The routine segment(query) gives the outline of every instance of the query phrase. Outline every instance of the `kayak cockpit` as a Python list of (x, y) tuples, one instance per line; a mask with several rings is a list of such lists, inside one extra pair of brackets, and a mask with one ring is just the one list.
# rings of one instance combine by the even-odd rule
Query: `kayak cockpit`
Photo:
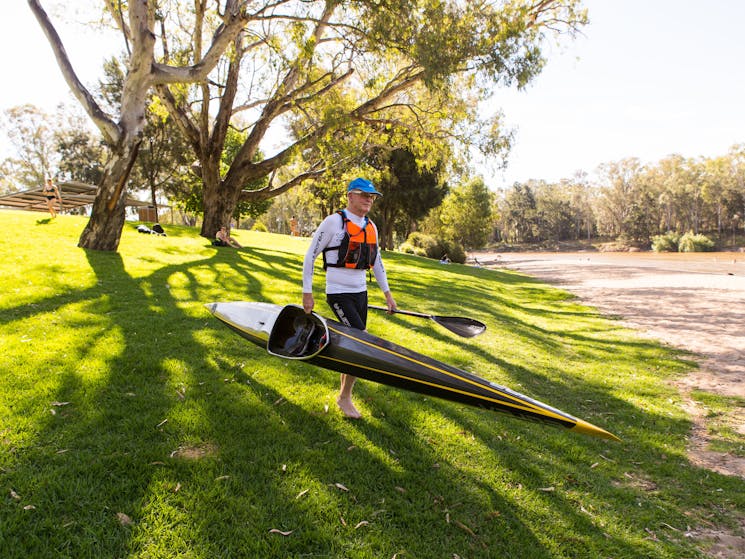
[(314, 313), (307, 314), (300, 306), (288, 305), (281, 309), (271, 330), (267, 343), (267, 350), (270, 354), (291, 359), (310, 359), (319, 353), (329, 343), (329, 335), (327, 326), (324, 320)]

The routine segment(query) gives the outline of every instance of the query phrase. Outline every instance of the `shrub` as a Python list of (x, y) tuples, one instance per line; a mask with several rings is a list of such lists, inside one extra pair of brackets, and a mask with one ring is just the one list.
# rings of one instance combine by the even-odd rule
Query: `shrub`
[(268, 228), (267, 227), (262, 221), (258, 220), (252, 225), (251, 230), (256, 231), (264, 232), (268, 232)]
[(688, 232), (681, 237), (678, 246), (678, 252), (702, 252), (713, 251), (715, 246), (714, 241), (701, 234), (693, 234), (692, 232)]
[(408, 242), (403, 242), (399, 247), (400, 251), (407, 254), (411, 254), (423, 257), (427, 257), (426, 251), (420, 247), (416, 247)]
[(680, 239), (680, 235), (669, 230), (665, 235), (657, 235), (652, 238), (652, 250), (655, 252), (677, 252)]
[(453, 262), (464, 264), (467, 256), (465, 250), (459, 243), (436, 238), (430, 235), (419, 232), (412, 232), (405, 242), (400, 245), (399, 250), (402, 252), (439, 260), (443, 255), (447, 254), (448, 258)]
[(400, 251), (408, 253), (431, 258), (440, 258), (440, 246), (437, 240), (432, 236), (419, 232), (412, 232), (405, 242), (400, 247)]
[(437, 258), (439, 259), (443, 254), (447, 254), (451, 261), (457, 263), (464, 264), (466, 260), (466, 252), (463, 246), (456, 242), (440, 241), (441, 254)]

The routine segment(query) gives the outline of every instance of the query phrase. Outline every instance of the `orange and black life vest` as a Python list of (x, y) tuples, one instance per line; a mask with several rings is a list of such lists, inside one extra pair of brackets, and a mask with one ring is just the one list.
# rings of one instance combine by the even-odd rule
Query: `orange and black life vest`
[[(369, 269), (373, 267), (378, 253), (378, 248), (375, 228), (372, 222), (365, 216), (364, 227), (359, 227), (347, 218), (345, 211), (336, 212), (342, 217), (342, 226), (346, 231), (340, 245), (333, 247), (328, 247), (323, 250), (323, 268), (334, 267), (354, 269)], [(326, 258), (326, 253), (331, 251), (338, 251), (337, 264), (329, 263)]]

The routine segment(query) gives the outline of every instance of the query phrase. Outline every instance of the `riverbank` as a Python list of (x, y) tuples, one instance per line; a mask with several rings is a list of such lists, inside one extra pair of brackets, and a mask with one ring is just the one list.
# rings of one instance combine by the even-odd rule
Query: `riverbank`
[[(680, 381), (680, 388), (685, 398), (693, 390), (701, 390), (728, 397), (745, 398), (745, 267), (745, 254), (731, 252), (719, 253), (669, 253), (635, 252), (612, 253), (560, 252), (500, 253), (481, 251), (468, 255), (485, 267), (505, 268), (522, 272), (575, 294), (584, 302), (607, 314), (619, 317), (625, 324), (648, 336), (701, 356), (699, 369)], [(691, 444), (692, 460), (720, 472), (745, 477), (745, 459), (727, 454), (707, 453), (705, 441), (701, 441), (706, 429), (695, 429)], [(745, 445), (745, 408), (733, 419)], [(700, 428), (703, 414), (689, 397), (685, 402)]]

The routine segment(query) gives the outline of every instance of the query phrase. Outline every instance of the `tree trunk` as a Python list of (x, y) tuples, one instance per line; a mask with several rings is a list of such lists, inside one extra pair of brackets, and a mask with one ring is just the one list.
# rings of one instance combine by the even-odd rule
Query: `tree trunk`
[(157, 200), (157, 187), (151, 178), (151, 183), (150, 187), (151, 191), (151, 197), (155, 215), (155, 222), (159, 224), (159, 216)]
[(78, 246), (82, 248), (104, 251), (117, 251), (126, 215), (127, 189), (127, 182), (133, 165), (136, 159), (140, 141), (126, 142), (120, 149), (115, 151), (106, 169), (94, 201), (91, 217), (80, 237)]
[(224, 181), (220, 180), (218, 162), (207, 161), (206, 167), (202, 169), (203, 191), (203, 221), (200, 235), (206, 238), (213, 239), (220, 227), (225, 226), (229, 228), (233, 212), (236, 207), (240, 190), (226, 185)]

